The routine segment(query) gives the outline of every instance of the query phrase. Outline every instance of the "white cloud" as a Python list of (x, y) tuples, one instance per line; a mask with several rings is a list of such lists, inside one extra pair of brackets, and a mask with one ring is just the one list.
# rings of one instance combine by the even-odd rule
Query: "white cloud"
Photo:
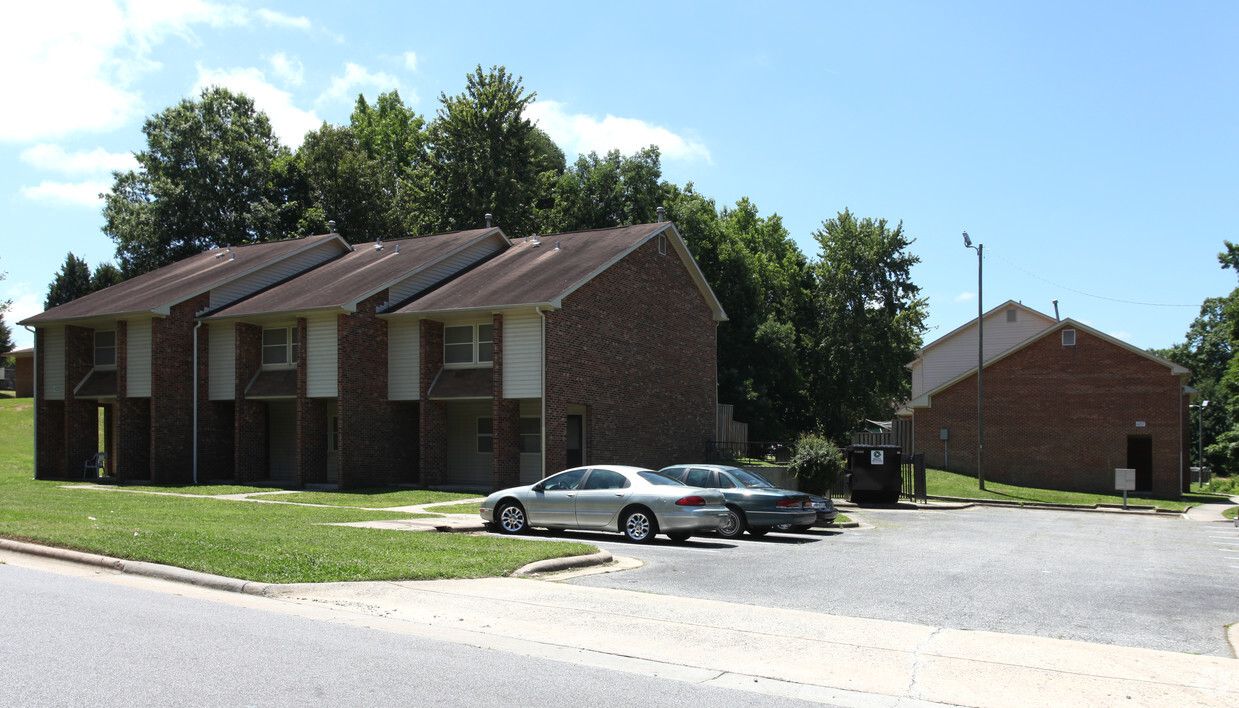
[(43, 303), (46, 292), (37, 292), (33, 286), (23, 282), (11, 283), (0, 300), (12, 299), (12, 305), (9, 311), (5, 316), (5, 320), (11, 327), (15, 348), (25, 348), (33, 346), (31, 333), (23, 327), (17, 326), (17, 323), (44, 311)]
[(25, 198), (36, 201), (55, 204), (96, 208), (100, 206), (101, 202), (99, 194), (110, 191), (112, 185), (112, 181), (89, 181), (74, 183), (64, 183), (45, 181), (36, 186), (22, 186), (19, 191)]
[(417, 57), (416, 53), (412, 51), (408, 51), (403, 54), (404, 63), (407, 70), (414, 72), (417, 70)]
[(277, 12), (265, 9), (260, 9), (257, 14), (267, 26), (274, 26), (285, 27), (304, 30), (309, 30), (312, 25), (311, 21), (304, 16), (294, 17)]
[(954, 298), (954, 302), (958, 303), (963, 302), (968, 302), (973, 300), (976, 298), (976, 294), (971, 292), (966, 292), (958, 294)]
[(21, 152), (20, 160), (38, 169), (69, 174), (101, 175), (116, 171), (124, 171), (137, 169), (138, 164), (131, 153), (110, 153), (99, 147), (89, 152), (81, 151), (69, 153), (62, 146), (50, 144), (39, 144)]
[(395, 89), (399, 89), (399, 82), (397, 78), (383, 72), (371, 73), (361, 66), (350, 62), (345, 65), (345, 72), (343, 76), (333, 77), (330, 85), (315, 102), (320, 105), (325, 103), (343, 101), (351, 103), (356, 99), (357, 94), (365, 92), (360, 89), (368, 88), (378, 92), (386, 92)]
[(568, 113), (562, 104), (554, 101), (536, 101), (527, 111), (528, 117), (551, 136), (566, 151), (581, 154), (592, 152), (604, 153), (615, 149), (625, 154), (631, 154), (652, 144), (658, 146), (663, 158), (686, 161), (701, 160), (711, 164), (711, 155), (703, 143), (676, 134), (667, 129), (641, 120), (608, 115), (602, 119), (589, 115)]
[(282, 52), (275, 55), (271, 58), (272, 69), (274, 74), (286, 83), (295, 86), (301, 86), (304, 82), (304, 66), (300, 60), (296, 58), (290, 58)]
[(293, 105), (291, 94), (268, 83), (262, 71), (254, 68), (236, 68), (228, 70), (219, 69), (209, 70), (198, 66), (199, 76), (192, 93), (197, 94), (204, 88), (215, 85), (246, 94), (254, 100), (256, 107), (266, 113), (270, 120), (274, 131), (281, 141), (294, 148), (300, 145), (306, 133), (320, 127), (322, 120), (312, 110), (306, 111)]

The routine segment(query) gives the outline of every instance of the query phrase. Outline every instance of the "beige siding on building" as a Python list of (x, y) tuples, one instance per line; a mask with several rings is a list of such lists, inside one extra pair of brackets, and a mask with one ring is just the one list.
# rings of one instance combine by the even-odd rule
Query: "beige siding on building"
[(235, 325), (232, 321), (209, 322), (209, 400), (233, 400), (235, 396)]
[(448, 405), (448, 452), (447, 456), (448, 478), (456, 483), (489, 488), (492, 484), (492, 454), (477, 452), (477, 418), (488, 418), (492, 416), (491, 404), (487, 402), (478, 404), (465, 403)]
[(40, 385), (40, 393), (46, 400), (65, 400), (65, 334), (63, 325), (52, 325), (45, 328), (43, 367)]
[(475, 244), (431, 266), (392, 286), (389, 290), (389, 302), (398, 303), (427, 288), (455, 274), (483, 258), (500, 250), (502, 246), (494, 240), (489, 239), (483, 242)]
[(258, 271), (224, 284), (210, 292), (210, 308), (215, 309), (236, 301), (261, 289), (279, 282), (337, 256), (340, 252), (340, 246), (334, 241), (327, 241), (310, 249), (275, 263)]
[(542, 394), (542, 347), (541, 314), (531, 313), (505, 314), (503, 318), (503, 398), (540, 398)]
[(306, 354), (307, 396), (319, 398), (337, 398), (338, 369), (337, 315), (332, 313), (307, 316), (307, 350)]
[(152, 328), (150, 318), (132, 318), (127, 321), (127, 396), (135, 398), (151, 397), (152, 338), (151, 334)]
[(417, 317), (396, 317), (388, 320), (389, 365), (388, 378), (389, 387), (388, 396), (390, 400), (417, 400), (419, 396), (420, 350), (420, 323)]
[[(915, 398), (948, 382), (976, 366), (978, 354), (978, 331), (975, 321), (967, 327), (936, 343), (926, 352), (922, 362), (920, 376), (913, 375), (911, 397)], [(984, 357), (987, 361), (1038, 334), (1054, 323), (1053, 319), (1036, 315), (1020, 308), (1017, 312), (1017, 322), (1007, 322), (1006, 310), (1000, 310), (986, 318), (984, 332)]]

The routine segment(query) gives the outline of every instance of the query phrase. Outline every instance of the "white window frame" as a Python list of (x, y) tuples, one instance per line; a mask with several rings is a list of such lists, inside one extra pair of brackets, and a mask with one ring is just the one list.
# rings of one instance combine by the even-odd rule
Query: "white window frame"
[[(493, 365), (493, 348), (494, 342), (492, 321), (468, 324), (453, 324), (444, 326), (443, 347), (443, 359), (445, 368), (480, 368)], [(470, 328), (470, 359), (466, 361), (449, 361), (449, 347), (464, 348), (465, 342), (448, 343), (448, 330)], [(489, 328), (489, 335), (487, 339), (482, 338), (483, 328)]]
[[(541, 422), (541, 418), (536, 416), (521, 416), (519, 424), (519, 435), (520, 439), (519, 448), (521, 454), (541, 454), (541, 443), (542, 437)], [(532, 432), (525, 432), (527, 421), (533, 421), (535, 430)], [(532, 442), (532, 447), (528, 444)]]
[(1061, 330), (1062, 336), (1062, 346), (1075, 346), (1076, 342), (1076, 331), (1073, 329), (1065, 329)]
[(667, 255), (667, 238), (665, 234), (660, 234), (658, 241), (658, 248), (660, 255)]
[[(93, 338), (93, 346), (92, 363), (94, 367), (106, 369), (117, 368), (118, 342), (116, 330), (95, 330)], [(100, 335), (111, 335), (111, 345), (100, 345)], [(100, 352), (111, 351), (111, 361), (100, 361)]]
[[(263, 328), (261, 338), (261, 360), (263, 369), (280, 369), (295, 368), (297, 364), (298, 349), (297, 342), (297, 326), (284, 326), (282, 327), (269, 327)], [(285, 342), (281, 344), (267, 344), (267, 332), (285, 331)], [(275, 350), (279, 348), (283, 348), (284, 362), (267, 362), (267, 356), (268, 350)]]
[[(492, 455), (494, 450), (494, 417), (486, 416), (476, 418), (475, 434), (476, 432), (476, 452), (479, 454)], [(488, 432), (482, 432), (483, 421), (489, 421)], [(483, 449), (484, 441), (486, 446), (490, 449)]]

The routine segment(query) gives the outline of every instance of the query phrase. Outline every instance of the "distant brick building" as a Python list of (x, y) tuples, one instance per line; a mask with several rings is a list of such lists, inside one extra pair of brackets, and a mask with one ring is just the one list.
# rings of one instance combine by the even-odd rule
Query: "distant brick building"
[[(349, 247), (337, 234), (209, 251), (50, 310), (21, 323), (35, 326), (38, 365), (36, 475), (41, 478), (80, 477), (86, 459), (99, 449), (109, 453), (109, 471), (120, 478), (162, 481), (229, 480), (285, 484), (335, 483), (344, 488), (393, 483), (489, 488), (528, 482), (575, 463), (620, 462), (654, 467), (701, 455), (715, 425), (715, 326), (726, 316), (672, 224), (658, 223), (509, 241), (497, 227)], [(95, 429), (102, 408), (106, 432), (101, 441)]]
[[(1190, 371), (1071, 319), (1059, 321), (1010, 300), (984, 315), (984, 469), (986, 479), (1022, 486), (1082, 491), (1114, 492), (1116, 468), (1136, 469), (1137, 490), (1171, 498), (1187, 490), (1188, 406), (1196, 392), (1188, 386)], [(925, 452), (927, 465), (975, 475), (977, 468), (977, 321), (973, 321), (925, 347), (912, 364), (913, 395), (904, 412), (912, 417), (915, 452)]]

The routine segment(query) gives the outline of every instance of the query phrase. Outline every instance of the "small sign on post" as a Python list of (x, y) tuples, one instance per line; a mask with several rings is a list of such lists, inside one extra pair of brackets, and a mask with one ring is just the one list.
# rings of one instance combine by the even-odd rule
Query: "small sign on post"
[(1127, 510), (1127, 492), (1136, 490), (1136, 469), (1115, 468), (1115, 490), (1123, 490), (1123, 509)]
[(884, 465), (884, 450), (871, 450), (870, 452), (871, 458), (870, 463), (872, 466), (879, 467)]

